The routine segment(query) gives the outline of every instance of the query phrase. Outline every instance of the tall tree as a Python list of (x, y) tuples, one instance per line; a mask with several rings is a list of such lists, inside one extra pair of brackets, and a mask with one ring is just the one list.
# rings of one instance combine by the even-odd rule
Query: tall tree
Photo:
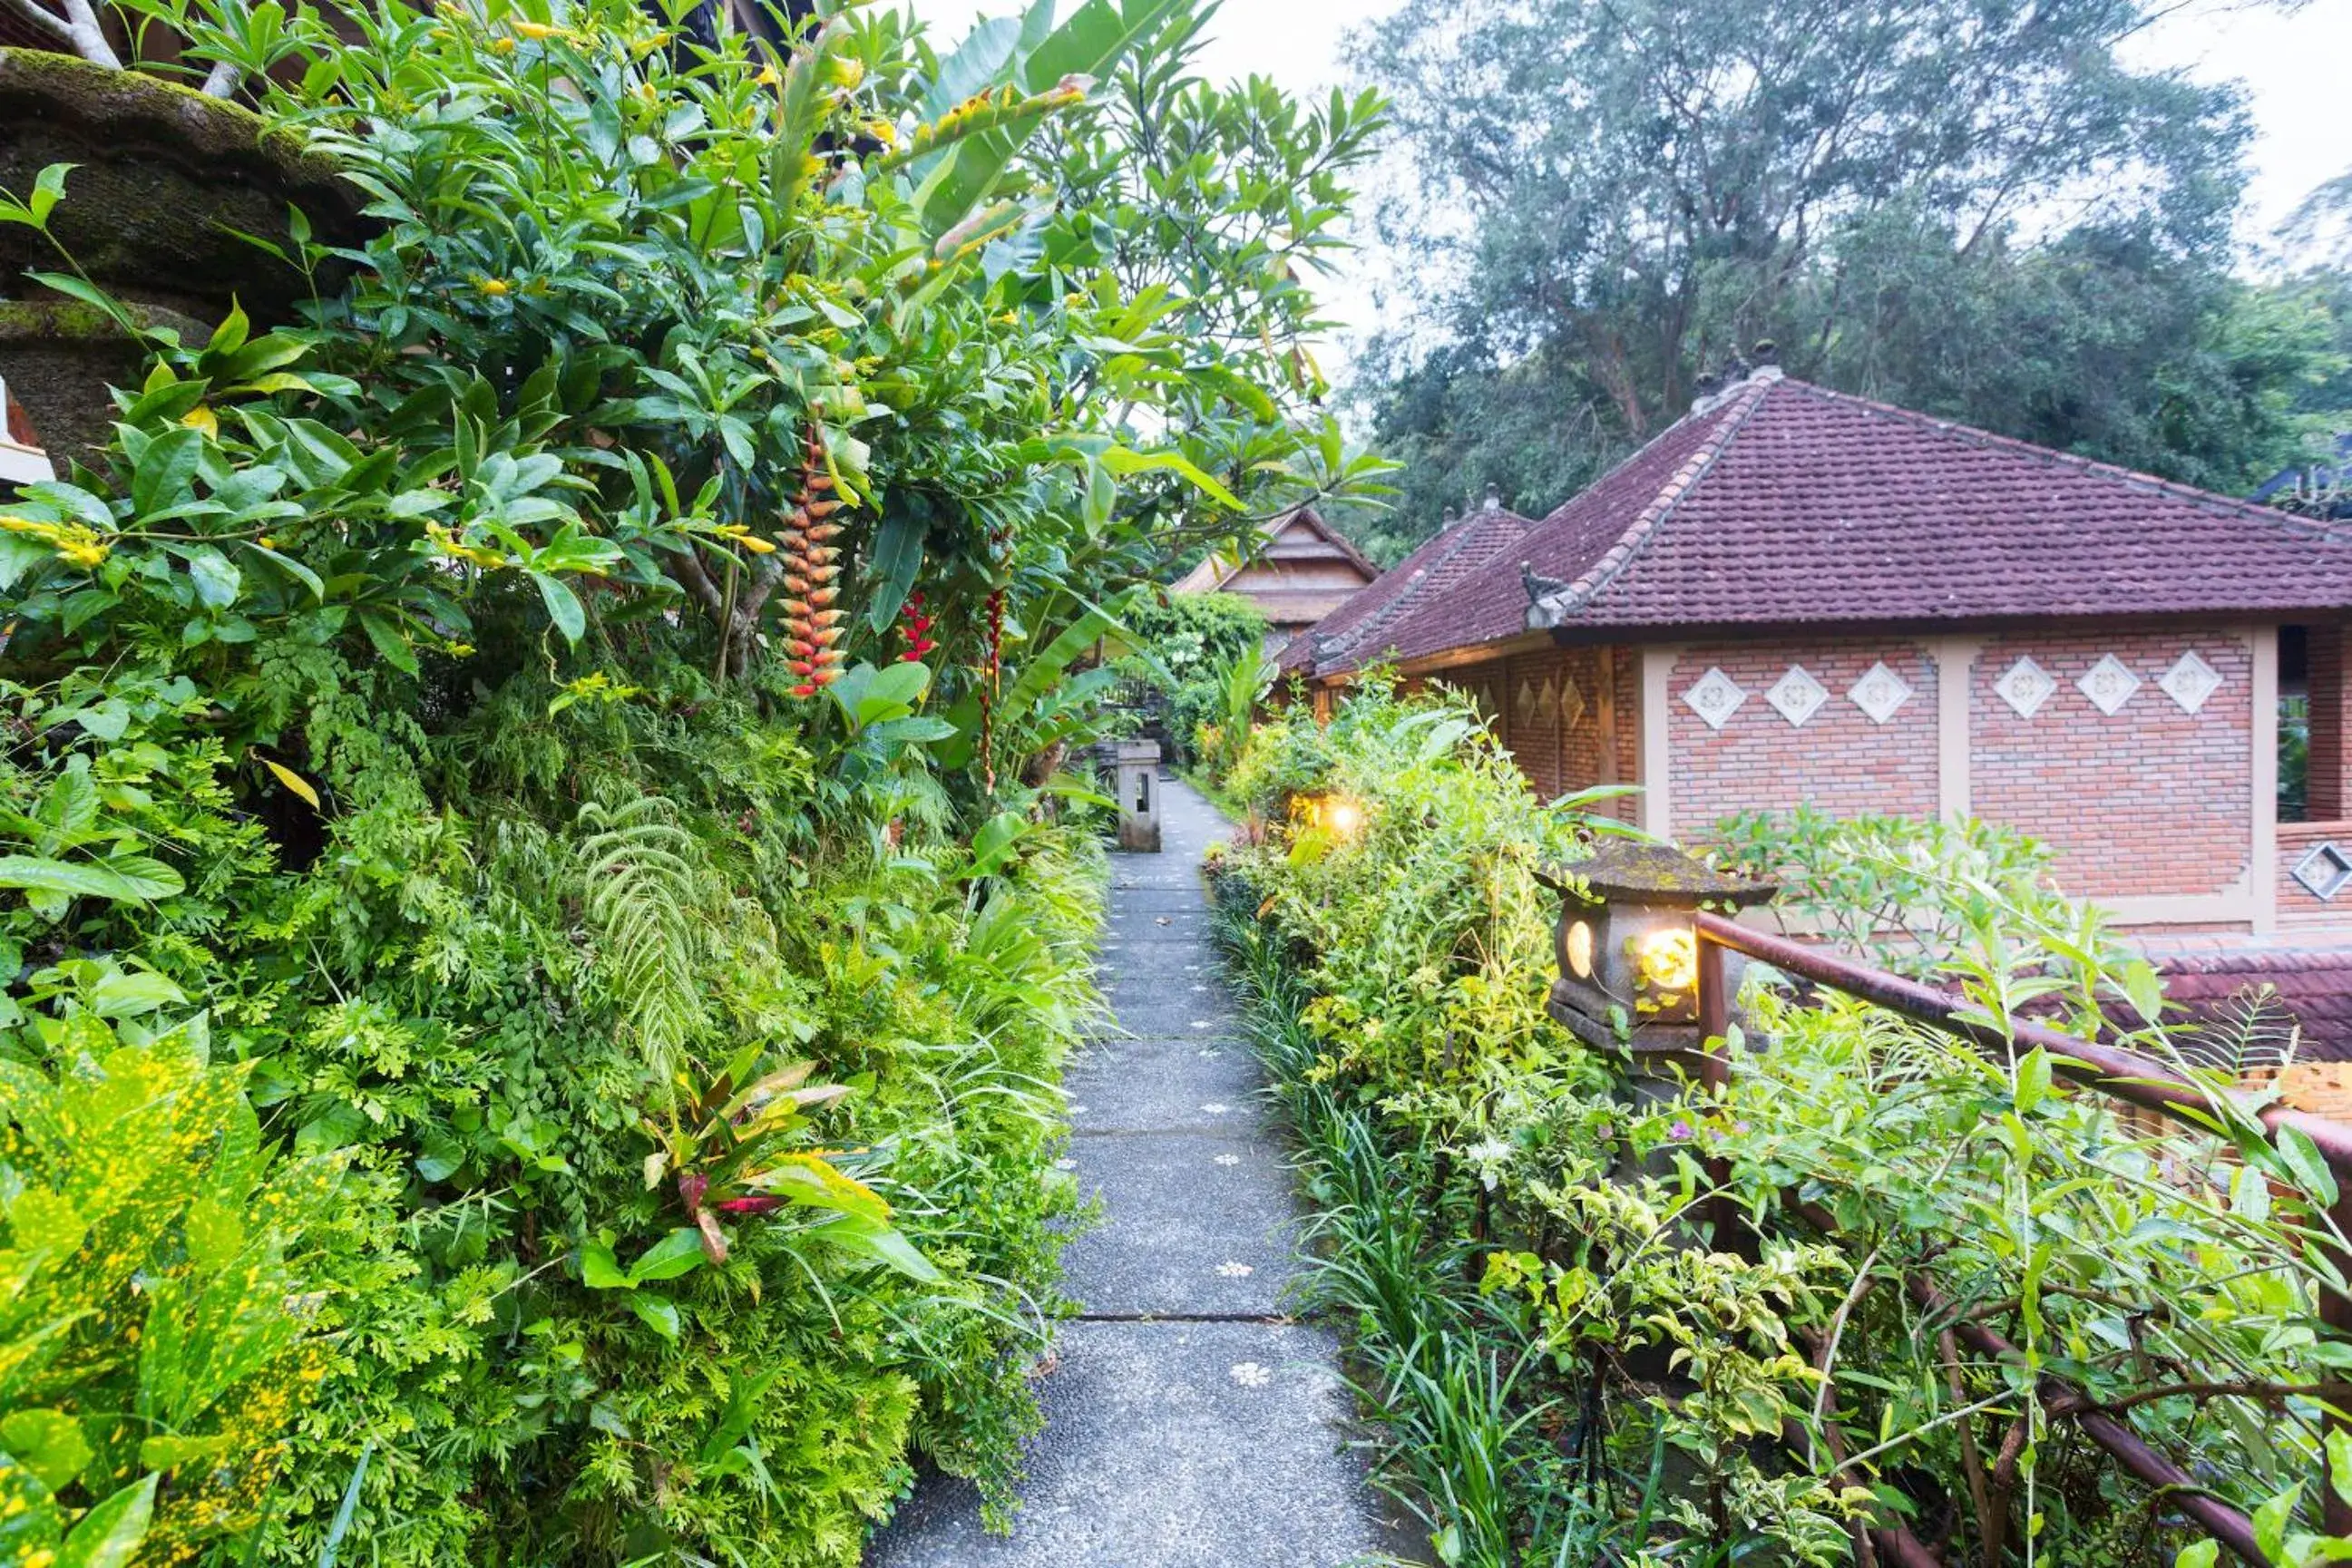
[(1549, 505), (1687, 408), (1700, 374), (1762, 339), (1774, 339), (1792, 372), (2210, 484), (2234, 484), (2291, 438), (2291, 383), (2326, 347), (2326, 330), (2231, 282), (2227, 272), (2247, 129), (2236, 92), (2130, 67), (2117, 48), (2156, 9), (2138, 0), (1470, 0), (1443, 25), (1406, 13), (1358, 37), (1355, 64), (1391, 94), (1410, 180), (1384, 214), (1384, 238), (1451, 283), (1365, 357), (1362, 377), (1384, 441), (1411, 463), (1399, 524), (1426, 529), (1440, 502), (1496, 480), (1524, 507)]

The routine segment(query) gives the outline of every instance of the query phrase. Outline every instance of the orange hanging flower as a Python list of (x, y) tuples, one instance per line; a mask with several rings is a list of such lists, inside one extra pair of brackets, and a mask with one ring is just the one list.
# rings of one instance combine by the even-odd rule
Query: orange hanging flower
[(829, 543), (844, 530), (842, 525), (828, 521), (842, 505), (830, 473), (821, 434), (813, 426), (807, 435), (798, 497), (781, 534), (785, 570), (784, 585), (792, 596), (784, 601), (787, 666), (801, 680), (791, 691), (795, 697), (811, 697), (838, 678), (846, 653), (840, 645), (845, 612), (831, 608), (838, 595), (839, 548)]

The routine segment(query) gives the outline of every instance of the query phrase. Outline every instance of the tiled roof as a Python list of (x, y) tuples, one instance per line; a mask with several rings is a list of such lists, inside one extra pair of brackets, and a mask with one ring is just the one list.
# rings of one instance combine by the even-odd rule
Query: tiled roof
[(2306, 1060), (2352, 1061), (2352, 949), (2342, 946), (2301, 947), (2284, 942), (2265, 946), (2239, 938), (2241, 947), (2207, 953), (2151, 954), (2165, 976), (2167, 997), (2184, 1008), (2191, 1023), (2212, 1030), (2217, 1039), (2234, 1038), (2263, 992), (2269, 995), (2263, 1010), (2281, 1010), (2302, 1030), (2298, 1056)]
[[(1341, 638), (1317, 660), (1317, 674), (1342, 673), (1389, 653), (1406, 661), (1520, 635), (1534, 624), (1660, 635), (1694, 629), (1863, 622), (1952, 622), (2112, 615), (2279, 613), (2352, 607), (2352, 538), (2290, 515), (1800, 382), (1767, 370), (1679, 423), (1475, 570), (1418, 586), (1375, 582), (1359, 600), (1385, 593), (1379, 633)], [(1533, 616), (1521, 561), (1546, 583)], [(1322, 629), (1359, 612), (1353, 601)]]
[(1402, 619), (1450, 596), (1448, 591), (1536, 526), (1533, 520), (1507, 509), (1491, 494), (1484, 505), (1437, 534), (1285, 648), (1276, 667), (1285, 674), (1307, 672), (1311, 659), (1314, 671), (1363, 667), (1385, 658)]

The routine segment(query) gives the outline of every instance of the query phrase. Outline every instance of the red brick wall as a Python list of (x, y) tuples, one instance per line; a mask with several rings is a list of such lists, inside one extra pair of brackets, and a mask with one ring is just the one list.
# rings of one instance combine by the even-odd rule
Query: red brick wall
[(2352, 918), (2352, 885), (2348, 885), (2329, 900), (2322, 901), (2293, 875), (2296, 868), (2316, 845), (2332, 842), (2342, 852), (2352, 854), (2352, 821), (2336, 820), (2280, 824), (2277, 831), (2276, 872), (2278, 918), (2283, 925), (2323, 924), (2338, 927)]
[[(1787, 810), (1803, 803), (1839, 815), (1874, 813), (1932, 817), (1939, 809), (1937, 671), (1923, 644), (1886, 640), (1695, 646), (1677, 658), (1667, 684), (1670, 797), (1674, 836), (1685, 841), (1706, 838), (1720, 820), (1738, 811), (1759, 809)], [(1883, 726), (1874, 722), (1845, 695), (1873, 665), (1883, 661), (1913, 688), (1913, 694)], [(1793, 664), (1801, 664), (1830, 695), (1801, 727), (1795, 727), (1765, 699), (1769, 690)], [(1711, 729), (1684, 699), (1712, 666), (1719, 668), (1748, 695), (1720, 730)]]
[[(1432, 678), (1475, 698), (1538, 792), (1549, 799), (1610, 782), (1632, 780), (1638, 769), (1639, 663), (1633, 652), (1606, 648), (1549, 649), (1448, 671)], [(1635, 808), (1631, 800), (1617, 800), (1605, 809), (1630, 821)]]
[[(2017, 828), (2060, 851), (2059, 881), (2072, 894), (2094, 897), (2219, 894), (2248, 877), (2251, 832), (2252, 653), (2243, 639), (2221, 632), (2168, 632), (2070, 637), (1989, 638), (1978, 658), (1971, 685), (1971, 810), (1977, 816)], [(2184, 711), (2156, 685), (2173, 663), (2192, 648), (2222, 676), (2222, 683), (2195, 716)], [(2074, 684), (2103, 656), (2111, 653), (2144, 683), (2117, 714), (2103, 715)], [(2021, 717), (1992, 689), (2020, 655), (2029, 655), (2056, 681), (2056, 690), (2031, 718)]]

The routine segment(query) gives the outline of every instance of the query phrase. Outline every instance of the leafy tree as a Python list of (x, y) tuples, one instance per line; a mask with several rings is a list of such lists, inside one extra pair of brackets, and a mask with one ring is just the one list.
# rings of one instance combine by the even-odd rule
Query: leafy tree
[(1383, 440), (1410, 463), (1406, 527), (1426, 528), (1438, 506), (1494, 480), (1525, 507), (1550, 505), (1685, 411), (1705, 373), (1769, 339), (1794, 374), (2226, 489), (2247, 481), (2294, 443), (2290, 406), (2329, 348), (2325, 321), (2227, 276), (2247, 128), (2235, 92), (2130, 66), (2117, 48), (2154, 11), (2140, 0), (2068, 0), (2036, 7), (1926, 0), (1856, 7), (1810, 0), (1475, 0), (1448, 26), (1400, 15), (1358, 39), (1356, 64), (1394, 95), (1399, 141), (1416, 178), (1386, 213), (1385, 236), (1450, 281), (1408, 336), (1391, 336), (1368, 354), (1363, 385)]

